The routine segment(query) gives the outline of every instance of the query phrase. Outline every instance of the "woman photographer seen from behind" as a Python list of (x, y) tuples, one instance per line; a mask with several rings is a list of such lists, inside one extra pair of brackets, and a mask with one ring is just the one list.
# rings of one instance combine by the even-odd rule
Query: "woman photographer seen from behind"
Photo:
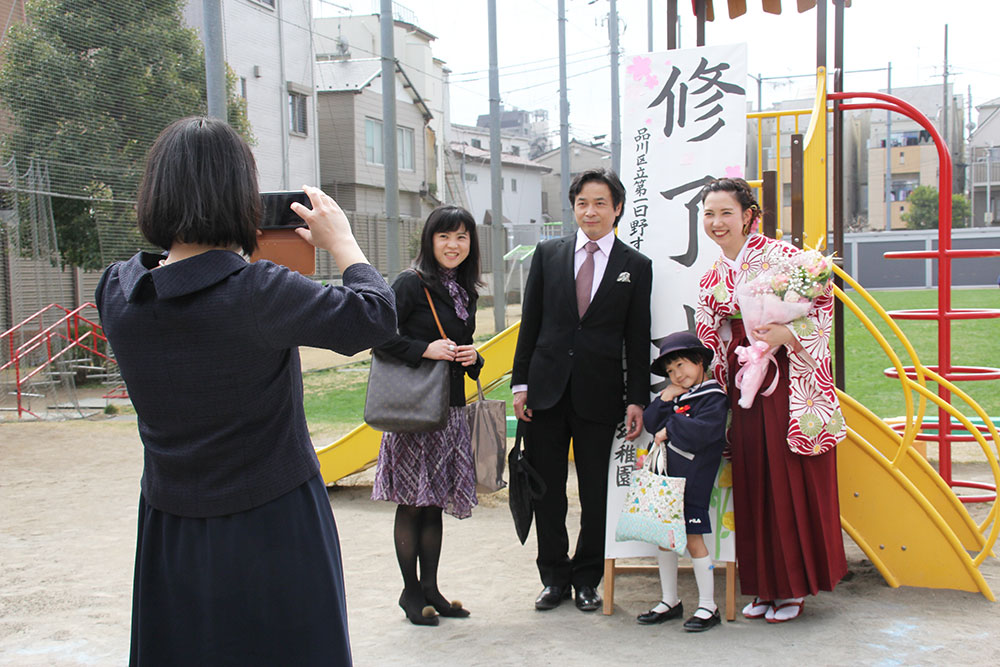
[(250, 264), (245, 259), (255, 248), (261, 209), (255, 161), (246, 143), (222, 121), (193, 116), (167, 126), (150, 150), (137, 204), (139, 231), (167, 254), (140, 253), (107, 269), (95, 293), (101, 319), (135, 408), (144, 449), (133, 596), (130, 664), (346, 665), (351, 662), (338, 534), (304, 416), (299, 344), (353, 354), (394, 334), (394, 296), (379, 273), (367, 263), (339, 206), (317, 188), (305, 187), (313, 208), (292, 205), (309, 226), (298, 233), (315, 246), (329, 251), (343, 273), (343, 287), (327, 287), (266, 260)]
[[(458, 601), (448, 602), (438, 590), (437, 573), (442, 541), (442, 509), (460, 519), (470, 516), (472, 507), (477, 504), (475, 470), (465, 406), (464, 375), (477, 379), (483, 360), (472, 345), (480, 274), (479, 250), (474, 219), (466, 209), (447, 205), (434, 210), (427, 219), (421, 237), (421, 247), (412, 269), (401, 273), (392, 286), (396, 294), (399, 334), (380, 349), (416, 367), (422, 358), (450, 361), (450, 411), (445, 428), (436, 431), (409, 433), (384, 433), (380, 449), (372, 498), (397, 503), (394, 528), (395, 549), (405, 585), (398, 603), (410, 621), (417, 625), (438, 625), (438, 616), (465, 617), (470, 614)], [(428, 292), (434, 303), (434, 309), (446, 336), (442, 339), (428, 300)]]

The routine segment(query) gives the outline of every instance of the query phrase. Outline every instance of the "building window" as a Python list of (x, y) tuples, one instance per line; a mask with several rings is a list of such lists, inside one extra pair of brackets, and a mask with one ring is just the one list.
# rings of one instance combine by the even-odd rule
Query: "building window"
[[(373, 164), (384, 164), (383, 140), (382, 136), (383, 130), (383, 123), (379, 120), (365, 118), (365, 138), (366, 162)], [(414, 129), (403, 127), (397, 127), (396, 141), (397, 145), (397, 167), (400, 169), (415, 170), (414, 150)]]
[(511, 146), (511, 151), (512, 155), (516, 156), (520, 156), (520, 149), (519, 147), (515, 145), (516, 146)]
[(397, 154), (398, 168), (410, 170), (414, 170), (415, 166), (414, 159), (414, 133), (413, 129), (404, 127), (397, 127)]
[(472, 183), (478, 183), (478, 174), (466, 172), (464, 175), (464, 181)]
[(240, 94), (243, 100), (247, 100), (247, 79), (244, 77), (240, 77)]
[(269, 7), (274, 9), (276, 4), (276, 0), (254, 0), (257, 4), (261, 4)]
[(304, 135), (308, 134), (307, 129), (307, 97), (299, 93), (289, 92), (289, 129), (292, 133)]
[(513, 192), (517, 192), (517, 183), (516, 179), (512, 178), (511, 181), (511, 191)]
[(383, 164), (383, 153), (382, 122), (371, 119), (365, 119), (365, 134), (366, 162), (374, 164)]
[(480, 139), (472, 139), (471, 141), (471, 145), (476, 148), (478, 149), (482, 149), (482, 144)]

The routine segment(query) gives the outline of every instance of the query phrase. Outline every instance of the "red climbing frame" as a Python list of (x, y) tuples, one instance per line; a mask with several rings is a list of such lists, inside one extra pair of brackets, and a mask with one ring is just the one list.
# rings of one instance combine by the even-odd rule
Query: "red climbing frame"
[[(930, 120), (909, 103), (890, 95), (870, 92), (860, 93), (833, 92), (828, 94), (828, 98), (834, 100), (868, 99), (873, 101), (840, 104), (840, 110), (861, 109), (881, 109), (902, 114), (917, 122), (930, 133), (936, 145), (939, 159), (938, 248), (933, 251), (902, 251), (885, 253), (886, 259), (938, 259), (938, 309), (921, 309), (894, 311), (889, 314), (896, 320), (938, 321), (938, 365), (928, 367), (949, 381), (990, 380), (1000, 379), (1000, 368), (951, 366), (951, 320), (1000, 318), (1000, 310), (953, 308), (951, 302), (952, 259), (1000, 256), (1000, 250), (984, 249), (952, 249), (951, 244), (951, 211), (953, 166), (950, 154), (942, 138)], [(967, 481), (957, 481), (952, 478), (951, 442), (974, 441), (974, 435), (965, 432), (953, 433), (950, 415), (939, 408), (938, 424), (923, 424), (919, 440), (939, 442), (939, 474), (951, 487), (987, 490), (993, 494), (974, 496), (960, 496), (963, 502), (992, 502), (996, 496), (996, 485)], [(950, 390), (940, 385), (937, 394), (950, 405)], [(914, 367), (905, 367), (908, 377), (915, 377)], [(896, 377), (895, 369), (885, 371), (891, 377)]]

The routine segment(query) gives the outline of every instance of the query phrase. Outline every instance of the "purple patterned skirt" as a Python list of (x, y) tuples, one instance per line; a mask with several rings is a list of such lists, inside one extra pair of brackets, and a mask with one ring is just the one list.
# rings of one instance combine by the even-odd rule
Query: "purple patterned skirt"
[(372, 494), (373, 500), (385, 500), (403, 505), (423, 507), (429, 506), (440, 507), (446, 512), (460, 519), (470, 516), (472, 508), (477, 504), (475, 471), (467, 416), (464, 407), (450, 407), (447, 425), (439, 431), (411, 433), (383, 433)]

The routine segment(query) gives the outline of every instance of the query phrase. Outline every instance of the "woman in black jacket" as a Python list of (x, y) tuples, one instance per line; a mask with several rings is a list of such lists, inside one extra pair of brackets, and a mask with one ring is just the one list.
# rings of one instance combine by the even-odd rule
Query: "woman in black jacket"
[(256, 246), (262, 206), (251, 148), (222, 120), (195, 117), (178, 120), (163, 131), (150, 150), (136, 208), (139, 231), (165, 254), (143, 252), (107, 268), (95, 293), (102, 325), (113, 349), (135, 410), (144, 450), (133, 593), (130, 665), (349, 665), (351, 660), (339, 541), (331, 508), (304, 416), (299, 344), (352, 354), (389, 339), (394, 333), (393, 292), (363, 255), (339, 206), (317, 188), (305, 187), (312, 206), (291, 205), (309, 226), (297, 231), (307, 241), (330, 252), (343, 274), (343, 286), (329, 287), (268, 261), (246, 262)]
[[(397, 503), (394, 531), (395, 548), (405, 587), (398, 602), (411, 622), (418, 625), (438, 625), (438, 616), (464, 617), (470, 614), (458, 601), (448, 602), (438, 590), (437, 573), (442, 541), (442, 510), (459, 518), (468, 517), (477, 503), (475, 471), (465, 407), (464, 375), (477, 378), (483, 362), (472, 344), (480, 273), (479, 249), (474, 218), (467, 210), (452, 206), (440, 206), (429, 215), (422, 233), (420, 250), (412, 269), (401, 273), (392, 286), (396, 294), (398, 335), (379, 348), (416, 367), (423, 358), (450, 361), (450, 404), (448, 422), (441, 431), (383, 434), (372, 497)], [(428, 291), (446, 337), (441, 337), (424, 288)]]

